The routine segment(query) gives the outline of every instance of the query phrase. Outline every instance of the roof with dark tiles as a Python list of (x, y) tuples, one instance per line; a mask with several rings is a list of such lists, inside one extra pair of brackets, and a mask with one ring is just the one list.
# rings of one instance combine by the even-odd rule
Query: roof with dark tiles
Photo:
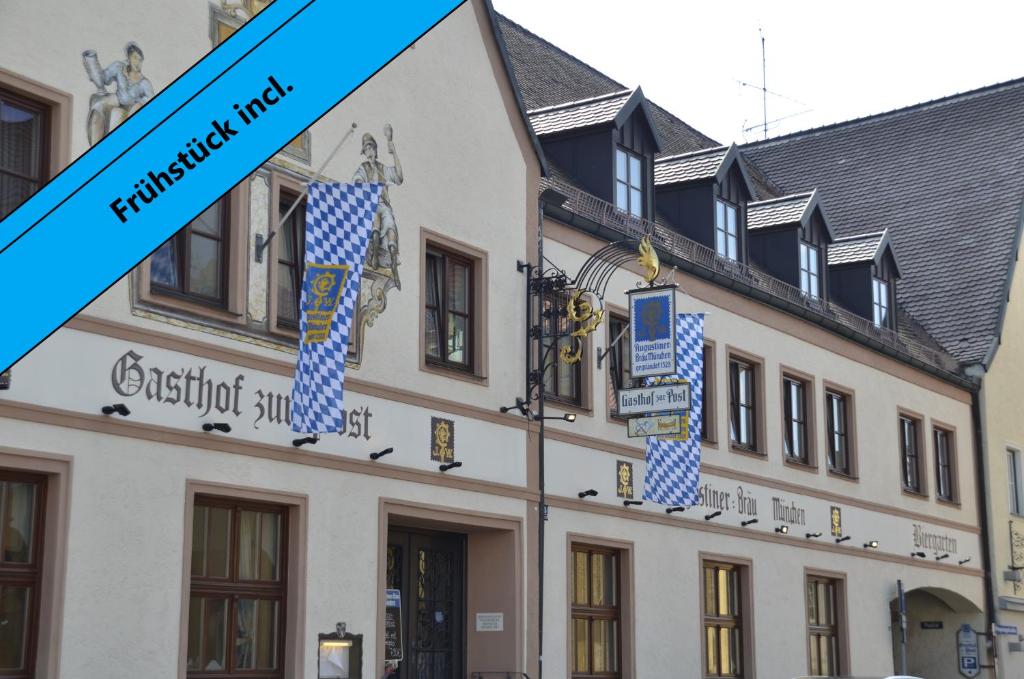
[(829, 266), (836, 266), (874, 261), (882, 246), (886, 235), (884, 231), (881, 231), (838, 239), (829, 245), (827, 255)]
[(602, 95), (580, 101), (575, 101), (528, 111), (528, 116), (536, 134), (541, 135), (552, 134), (569, 130), (578, 129), (612, 122), (631, 96), (633, 91), (626, 90), (619, 92)]
[(763, 201), (751, 202), (747, 204), (747, 223), (748, 229), (757, 229), (783, 225), (800, 223), (812, 202), (814, 192), (807, 192)]
[(902, 277), (897, 288), (898, 300), (933, 338), (965, 365), (984, 360), (999, 333), (1005, 286), (1013, 262), (1024, 201), (1024, 78), (877, 115), (747, 145), (743, 151), (783, 192), (796, 192), (819, 188), (828, 199), (830, 223), (840, 237), (887, 227), (899, 258)]
[(729, 151), (729, 147), (722, 146), (703, 150), (669, 156), (664, 156), (656, 160), (654, 168), (655, 176), (655, 186), (667, 185), (715, 178)]
[[(526, 108), (531, 110), (588, 99), (629, 89), (618, 82), (498, 13), (498, 22), (516, 81)], [(718, 146), (718, 142), (701, 133), (664, 109), (651, 102), (651, 111), (661, 142), (660, 155), (672, 155)]]

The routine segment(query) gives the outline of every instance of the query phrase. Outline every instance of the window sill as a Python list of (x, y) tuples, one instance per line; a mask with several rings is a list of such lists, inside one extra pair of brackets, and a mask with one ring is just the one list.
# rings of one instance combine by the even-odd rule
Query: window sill
[(742, 447), (738, 445), (734, 442), (730, 442), (729, 448), (731, 452), (758, 459), (767, 460), (767, 456), (766, 453), (754, 449)]
[(858, 476), (833, 469), (828, 469), (827, 472), (828, 476), (834, 478), (848, 482), (859, 483), (859, 478)]
[(817, 465), (809, 461), (806, 462), (784, 455), (783, 460), (785, 466), (799, 470), (807, 473), (818, 474), (818, 469)]
[(479, 386), (488, 386), (488, 380), (486, 376), (477, 374), (469, 371), (446, 367), (439, 364), (428, 362), (422, 358), (420, 366), (421, 371), (434, 375), (458, 380)]
[(701, 442), (702, 447), (705, 447), (717, 450), (719, 447), (717, 440), (706, 439), (702, 437)]
[(585, 406), (545, 394), (545, 402), (547, 407), (590, 417), (593, 416), (593, 411)]
[(146, 294), (139, 294), (138, 304), (151, 310), (163, 312), (168, 311), (174, 311), (196, 317), (221, 321), (237, 325), (245, 325), (245, 314), (241, 312), (235, 312), (225, 308), (219, 308), (189, 301), (187, 298), (174, 295), (166, 295), (151, 290)]
[(911, 497), (920, 500), (926, 501), (930, 499), (929, 495), (927, 493), (903, 487), (902, 490), (903, 495)]
[(937, 497), (936, 499), (937, 503), (947, 506), (952, 507), (959, 510), (962, 506), (959, 498), (952, 498), (948, 499)]

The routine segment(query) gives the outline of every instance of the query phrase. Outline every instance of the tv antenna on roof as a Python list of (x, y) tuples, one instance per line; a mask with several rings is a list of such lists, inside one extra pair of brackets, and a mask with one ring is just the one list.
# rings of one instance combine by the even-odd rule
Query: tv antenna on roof
[[(766, 40), (763, 29), (759, 27), (759, 35), (761, 44), (762, 60), (762, 82), (759, 86), (743, 81), (736, 81), (742, 86), (760, 90), (762, 97), (762, 112), (763, 116), (761, 124), (743, 128), (744, 133), (751, 131), (760, 127), (762, 130), (763, 138), (767, 140), (769, 123), (776, 123), (813, 110), (804, 103), (773, 91), (767, 89), (766, 82)], [(772, 120), (767, 119), (767, 99), (769, 94), (804, 107), (804, 110)]]

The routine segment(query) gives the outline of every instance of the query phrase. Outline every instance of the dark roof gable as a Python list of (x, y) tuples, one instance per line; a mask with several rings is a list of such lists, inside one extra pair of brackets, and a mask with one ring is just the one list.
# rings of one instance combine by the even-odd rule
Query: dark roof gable
[(1014, 260), (1024, 201), (1024, 81), (1020, 79), (881, 114), (748, 145), (743, 151), (782, 191), (794, 193), (818, 187), (828, 196), (832, 226), (840, 237), (861, 233), (866, 225), (888, 229), (895, 249), (900, 253), (901, 280), (898, 301), (948, 351), (966, 364), (984, 361), (998, 339), (1008, 277)]

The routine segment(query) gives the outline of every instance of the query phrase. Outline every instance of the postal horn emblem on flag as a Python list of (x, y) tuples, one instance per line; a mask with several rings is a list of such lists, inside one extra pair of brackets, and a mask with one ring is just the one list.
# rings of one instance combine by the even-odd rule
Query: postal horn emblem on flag
[(292, 430), (304, 433), (328, 433), (342, 430), (345, 425), (343, 414), (343, 388), (346, 356), (359, 294), (360, 281), (374, 219), (383, 186), (369, 183), (341, 184), (314, 182), (309, 185), (306, 210), (305, 266), (301, 295), (300, 348), (292, 394)]

